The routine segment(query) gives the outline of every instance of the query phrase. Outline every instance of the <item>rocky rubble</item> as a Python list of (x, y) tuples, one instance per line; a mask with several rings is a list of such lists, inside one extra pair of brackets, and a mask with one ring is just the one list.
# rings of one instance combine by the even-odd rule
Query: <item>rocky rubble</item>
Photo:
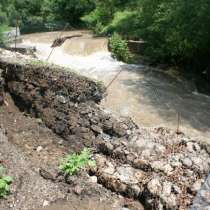
[(127, 131), (135, 128), (137, 126), (130, 120), (117, 120), (110, 114), (105, 113), (97, 104), (102, 98), (104, 93), (103, 86), (85, 77), (79, 76), (74, 73), (65, 71), (59, 68), (40, 65), (33, 65), (23, 61), (23, 63), (17, 63), (9, 60), (0, 59), (0, 67), (7, 70), (3, 72), (6, 83), (7, 90), (9, 91), (17, 103), (17, 105), (20, 109), (25, 110), (34, 116), (42, 119), (48, 127), (52, 129), (57, 134), (61, 136), (71, 143), (72, 142), (78, 142), (77, 149), (80, 149), (84, 146), (91, 146), (95, 140), (95, 138), (101, 135), (107, 135), (107, 138), (111, 138), (108, 136), (119, 137), (124, 137), (128, 136)]
[(169, 209), (188, 209), (192, 204), (195, 196), (203, 184), (210, 169), (209, 154), (205, 146), (194, 141), (183, 134), (179, 135), (168, 129), (164, 128), (144, 129), (142, 128), (134, 132), (129, 136), (128, 141), (122, 140), (106, 140), (100, 141), (97, 145), (98, 153), (95, 157), (97, 163), (97, 167), (91, 169), (93, 173), (97, 175), (100, 182), (104, 184), (107, 187), (117, 192), (125, 194), (130, 197), (134, 197), (144, 201), (146, 206), (152, 207), (156, 209), (160, 209), (164, 208)]
[(177, 135), (177, 132), (164, 128), (138, 128), (131, 119), (120, 119), (115, 117), (101, 108), (97, 103), (102, 99), (104, 92), (104, 88), (95, 82), (71, 72), (69, 73), (58, 67), (51, 67), (44, 65), (33, 65), (27, 61), (15, 62), (8, 59), (0, 59), (0, 66), (3, 70), (3, 76), (6, 83), (5, 87), (13, 97), (16, 104), (22, 111), (26, 111), (36, 117), (41, 118), (44, 123), (57, 134), (65, 139), (69, 144), (74, 146), (76, 152), (85, 146), (94, 148), (95, 152), (94, 157), (96, 161), (96, 166), (90, 169), (90, 175), (94, 175), (93, 179), (97, 181), (113, 191), (129, 197), (141, 200), (145, 205), (145, 207), (156, 209), (188, 209), (192, 204), (195, 196), (203, 184), (210, 169), (210, 146), (207, 144), (202, 144), (182, 134)]

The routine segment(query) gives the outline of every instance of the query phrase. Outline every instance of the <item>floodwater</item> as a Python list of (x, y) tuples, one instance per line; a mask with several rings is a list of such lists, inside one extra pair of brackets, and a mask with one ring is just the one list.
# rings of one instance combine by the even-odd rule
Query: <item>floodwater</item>
[(74, 31), (70, 32), (54, 32), (31, 34), (23, 36), (23, 43), (37, 47), (37, 56), (39, 59), (46, 60), (51, 51), (50, 47), (54, 39), (60, 36), (76, 34), (82, 34), (83, 36), (78, 38), (74, 38), (65, 42), (61, 47), (55, 48), (49, 60), (49, 62), (68, 67), (81, 74), (103, 82), (107, 86), (115, 75), (122, 70), (121, 74), (117, 78), (108, 89), (108, 96), (102, 101), (102, 105), (107, 109), (119, 115), (128, 116), (132, 117), (135, 122), (140, 126), (147, 127), (162, 126), (166, 126), (176, 130), (178, 125), (178, 114), (180, 117), (180, 131), (186, 132), (189, 136), (203, 140), (207, 140), (210, 136), (210, 97), (197, 93), (195, 86), (190, 82), (183, 78), (174, 70), (163, 71), (143, 65), (128, 65), (113, 59), (108, 51), (106, 38), (95, 38), (89, 31)]

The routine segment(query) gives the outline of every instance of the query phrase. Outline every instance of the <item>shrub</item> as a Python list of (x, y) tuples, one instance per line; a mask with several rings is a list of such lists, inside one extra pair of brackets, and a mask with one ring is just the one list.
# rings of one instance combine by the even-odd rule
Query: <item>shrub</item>
[(109, 47), (111, 51), (113, 57), (119, 60), (124, 62), (129, 63), (133, 60), (132, 59), (133, 56), (129, 50), (128, 46), (126, 41), (121, 38), (121, 36), (116, 33), (114, 33), (110, 39), (109, 42)]
[(62, 161), (59, 167), (60, 170), (69, 175), (73, 175), (77, 173), (79, 170), (84, 168), (89, 165), (94, 165), (95, 163), (95, 161), (91, 160), (91, 154), (89, 149), (85, 148), (84, 149), (80, 154), (78, 154), (74, 153), (70, 155), (67, 155)]
[(108, 34), (111, 33), (116, 32), (120, 34), (123, 34), (124, 37), (131, 37), (133, 38), (135, 36), (138, 25), (137, 27), (137, 19), (136, 17), (138, 13), (135, 11), (130, 11), (124, 10), (126, 11), (120, 11), (115, 13), (113, 18), (111, 22), (105, 27), (105, 31), (107, 35)]
[(4, 32), (10, 29), (7, 25), (0, 25), (0, 46), (4, 45), (6, 40), (5, 39), (4, 35), (3, 37), (3, 32)]
[(5, 168), (4, 167), (0, 165), (0, 198), (4, 198), (9, 194), (10, 190), (10, 184), (11, 184), (13, 180), (12, 177), (8, 176), (6, 176), (4, 175), (5, 171)]

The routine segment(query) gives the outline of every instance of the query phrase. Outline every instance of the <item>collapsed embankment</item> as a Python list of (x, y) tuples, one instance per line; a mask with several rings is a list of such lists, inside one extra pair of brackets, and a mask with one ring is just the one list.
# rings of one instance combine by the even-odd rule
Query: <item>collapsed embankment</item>
[[(94, 148), (95, 152), (94, 156), (97, 164), (89, 171), (90, 175), (97, 176), (98, 182), (107, 188), (113, 191), (132, 198), (141, 200), (147, 208), (162, 209), (187, 209), (192, 205), (194, 197), (204, 182), (210, 168), (210, 146), (198, 143), (183, 134), (177, 135), (174, 131), (163, 128), (145, 129), (138, 129), (131, 119), (118, 119), (105, 111), (97, 104), (102, 98), (105, 91), (103, 86), (85, 77), (83, 77), (56, 66), (43, 65), (22, 59), (16, 62), (9, 58), (0, 58), (0, 66), (5, 90), (11, 94), (16, 104), (21, 110), (31, 114), (34, 117), (41, 118), (45, 125), (67, 141), (68, 145), (76, 151), (81, 150), (84, 146)], [(203, 193), (203, 199), (208, 202), (209, 196)]]
[(87, 78), (76, 74), (72, 72), (68, 72), (64, 69), (57, 67), (51, 67), (44, 65), (25, 63), (6, 61), (2, 59), (0, 62), (0, 68), (7, 69), (3, 73), (7, 91), (12, 95), (16, 104), (21, 110), (26, 111), (36, 117), (41, 118), (50, 129), (70, 142), (74, 141), (80, 143), (84, 146), (91, 146), (91, 144), (96, 137), (101, 134), (107, 134), (116, 137), (123, 137), (127, 135), (127, 130), (135, 128), (135, 124), (130, 121), (121, 123), (110, 115), (107, 114), (96, 104), (102, 99), (105, 89), (102, 85)]

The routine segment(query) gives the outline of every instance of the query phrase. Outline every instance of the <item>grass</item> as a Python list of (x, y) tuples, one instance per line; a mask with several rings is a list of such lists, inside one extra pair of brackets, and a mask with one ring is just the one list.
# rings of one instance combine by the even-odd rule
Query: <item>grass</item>
[(5, 198), (10, 192), (10, 184), (11, 184), (13, 180), (12, 177), (8, 176), (5, 175), (5, 169), (4, 167), (0, 165), (0, 198)]
[(37, 66), (49, 65), (50, 64), (46, 61), (40, 60), (30, 60), (30, 63), (29, 64)]
[(78, 171), (87, 167), (88, 166), (90, 166), (95, 165), (95, 161), (91, 160), (91, 154), (89, 149), (85, 148), (78, 154), (74, 153), (66, 156), (62, 161), (59, 167), (60, 170), (66, 174), (71, 175), (75, 175)]

